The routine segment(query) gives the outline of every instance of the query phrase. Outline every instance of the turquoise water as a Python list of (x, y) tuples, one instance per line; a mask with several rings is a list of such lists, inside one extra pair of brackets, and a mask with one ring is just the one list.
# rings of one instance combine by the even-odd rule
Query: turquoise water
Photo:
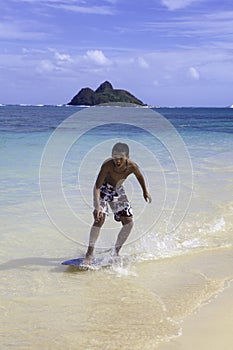
[[(232, 230), (233, 110), (225, 108), (163, 108), (152, 110), (144, 108), (122, 108), (106, 107), (86, 108), (59, 106), (0, 106), (0, 138), (1, 180), (0, 185), (1, 225), (0, 234), (1, 246), (0, 261), (2, 308), (4, 320), (3, 348), (28, 349), (120, 349), (153, 349), (160, 343), (180, 334), (181, 328), (179, 321), (212, 296), (222, 290), (224, 283), (232, 277), (232, 272), (204, 279), (196, 264), (184, 279), (190, 288), (176, 293), (187, 293), (185, 301), (181, 297), (179, 306), (168, 307), (167, 300), (164, 296), (169, 294), (166, 276), (176, 285), (183, 278), (181, 264), (195, 254), (213, 250), (221, 256), (222, 249), (231, 249), (233, 241)], [(130, 147), (130, 156), (140, 167), (145, 177), (152, 199), (152, 204), (145, 203), (139, 186), (133, 175), (127, 179), (125, 186), (133, 206), (135, 225), (132, 233), (121, 253), (127, 263), (111, 268), (93, 272), (66, 271), (60, 264), (63, 260), (84, 255), (92, 221), (92, 188), (101, 163), (111, 155), (111, 148), (116, 141), (126, 141)], [(119, 226), (110, 215), (97, 243), (96, 255), (114, 245)], [(105, 291), (103, 295), (98, 292), (102, 287)], [(120, 307), (121, 317), (116, 311)], [(131, 323), (127, 320), (131, 314)], [(145, 322), (141, 319), (147, 315)]]
[[(118, 140), (126, 140), (131, 146), (131, 158), (137, 162), (143, 171), (152, 192), (153, 204), (146, 207), (141, 198), (140, 189), (132, 177), (128, 183), (128, 190), (131, 194), (135, 215), (139, 217), (137, 231), (131, 240), (141, 236), (145, 229), (154, 240), (154, 232), (148, 228), (144, 229), (143, 216), (155, 216), (157, 221), (159, 215), (170, 216), (180, 191), (184, 199), (180, 198), (178, 207), (174, 216), (179, 216), (179, 220), (173, 217), (174, 222), (179, 225), (176, 232), (170, 234), (168, 240), (171, 241), (171, 234), (176, 240), (179, 235), (181, 240), (192, 238), (197, 244), (210, 246), (216, 245), (216, 227), (225, 228), (220, 244), (231, 244), (231, 235), (227, 234), (229, 210), (232, 196), (232, 139), (233, 119), (231, 109), (186, 108), (162, 109), (154, 111), (143, 109), (96, 108), (91, 110), (74, 107), (32, 106), (2, 106), (0, 110), (1, 122), (1, 194), (2, 216), (6, 212), (5, 226), (9, 224), (7, 217), (9, 210), (22, 210), (22, 219), (25, 212), (25, 206), (40, 205), (41, 201), (40, 171), (41, 162), (49, 140), (54, 138), (54, 144), (58, 154), (53, 150), (48, 168), (60, 164), (61, 188), (64, 200), (75, 216), (80, 216), (81, 222), (73, 223), (78, 225), (82, 232), (77, 233), (77, 228), (60, 224), (62, 233), (82, 245), (86, 244), (88, 230), (91, 223), (92, 199), (92, 187), (102, 162), (111, 155), (111, 146)], [(44, 191), (51, 192), (54, 199), (59, 189), (53, 189), (56, 179), (45, 173), (42, 177), (41, 181), (47, 181), (47, 187)], [(44, 221), (45, 210), (30, 213), (39, 220)], [(158, 114), (162, 117), (161, 123), (169, 123), (161, 126), (153, 124)], [(61, 163), (53, 159), (62, 155), (59, 147), (65, 150)], [(209, 233), (205, 239), (198, 234), (207, 228)], [(163, 227), (158, 227), (163, 240), (167, 230)], [(110, 241), (102, 242), (103, 247), (113, 243), (115, 231)], [(189, 231), (188, 237), (182, 236), (182, 224), (185, 231)], [(125, 124), (117, 123), (120, 114)], [(10, 225), (15, 224), (17, 230), (18, 221), (11, 220)], [(54, 135), (56, 129), (59, 133), (57, 142)], [(48, 203), (55, 212), (56, 205)], [(148, 123), (143, 121), (149, 112)], [(154, 135), (149, 134), (150, 128), (154, 129)], [(183, 215), (191, 217), (187, 220), (183, 220)], [(114, 231), (112, 219), (109, 227)], [(68, 117), (75, 115), (72, 122)], [(53, 214), (47, 213), (53, 221)], [(60, 229), (55, 222), (55, 229)], [(58, 210), (54, 215), (59, 216)], [(158, 244), (162, 243), (158, 237)], [(64, 221), (69, 218), (64, 216)], [(157, 225), (163, 225), (161, 221)], [(153, 227), (154, 222), (150, 220)]]

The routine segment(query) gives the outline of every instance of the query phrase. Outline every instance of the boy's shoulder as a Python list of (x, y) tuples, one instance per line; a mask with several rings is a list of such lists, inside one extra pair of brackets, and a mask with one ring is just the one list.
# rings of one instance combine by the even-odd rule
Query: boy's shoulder
[[(107, 170), (111, 170), (114, 166), (112, 158), (109, 158), (105, 160), (102, 164), (101, 169), (106, 171)], [(138, 165), (132, 160), (129, 158), (128, 157), (127, 163), (128, 171), (129, 169), (130, 173), (135, 172), (139, 169)]]
[(133, 170), (137, 170), (138, 168), (138, 166), (133, 160), (129, 159), (128, 160), (128, 166)]
[(112, 166), (112, 158), (109, 158), (107, 159), (102, 163), (101, 168), (107, 168), (111, 166)]
[(128, 161), (129, 164), (133, 166), (136, 166), (137, 168), (137, 165), (133, 160), (129, 158)]

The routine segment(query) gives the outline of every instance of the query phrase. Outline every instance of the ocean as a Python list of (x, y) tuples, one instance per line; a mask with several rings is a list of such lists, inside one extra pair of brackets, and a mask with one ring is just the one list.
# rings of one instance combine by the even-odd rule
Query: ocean
[[(1, 349), (33, 349), (140, 350), (155, 349), (181, 334), (183, 321), (224, 290), (233, 278), (232, 232), (233, 194), (233, 108), (155, 108), (48, 106), (1, 105), (0, 109), (1, 203), (0, 253), (1, 295)], [(92, 219), (92, 193), (94, 182), (104, 160), (111, 156), (111, 148), (118, 141), (129, 144), (131, 158), (138, 164), (145, 178), (152, 200), (150, 204), (144, 201), (140, 187), (135, 177), (131, 174), (124, 184), (132, 205), (134, 214), (134, 228), (121, 252), (121, 258), (110, 267), (91, 271), (82, 271), (60, 265), (63, 260), (85, 255)], [(115, 242), (120, 227), (110, 212), (96, 245), (95, 256), (108, 255)]]

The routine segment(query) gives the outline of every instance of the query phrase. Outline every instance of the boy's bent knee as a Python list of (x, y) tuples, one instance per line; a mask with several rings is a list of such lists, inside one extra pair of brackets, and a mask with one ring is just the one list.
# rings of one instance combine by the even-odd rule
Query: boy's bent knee
[(127, 225), (132, 228), (134, 224), (132, 217), (122, 217), (121, 221), (123, 225)]

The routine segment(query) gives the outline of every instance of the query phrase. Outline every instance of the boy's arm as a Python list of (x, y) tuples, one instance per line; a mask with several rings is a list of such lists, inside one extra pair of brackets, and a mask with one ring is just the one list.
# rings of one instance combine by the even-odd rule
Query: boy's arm
[(135, 163), (135, 168), (134, 173), (142, 189), (143, 193), (143, 195), (144, 199), (150, 203), (151, 203), (152, 200), (150, 195), (147, 190), (144, 178), (141, 172), (136, 164)]
[(100, 209), (100, 188), (102, 185), (105, 179), (107, 173), (105, 165), (102, 165), (101, 169), (97, 177), (97, 179), (94, 186), (93, 192), (93, 196), (94, 214), (95, 220), (98, 221), (102, 217), (102, 213)]

